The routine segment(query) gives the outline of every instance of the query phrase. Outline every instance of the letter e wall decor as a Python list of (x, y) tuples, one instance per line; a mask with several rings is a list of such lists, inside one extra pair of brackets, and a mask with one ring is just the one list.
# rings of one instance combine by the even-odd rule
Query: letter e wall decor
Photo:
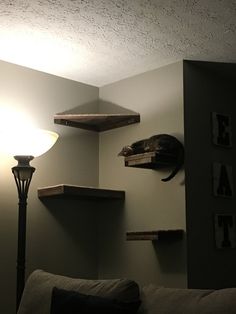
[(229, 115), (213, 112), (212, 115), (212, 127), (213, 143), (216, 145), (226, 147), (232, 147), (232, 134), (231, 119)]

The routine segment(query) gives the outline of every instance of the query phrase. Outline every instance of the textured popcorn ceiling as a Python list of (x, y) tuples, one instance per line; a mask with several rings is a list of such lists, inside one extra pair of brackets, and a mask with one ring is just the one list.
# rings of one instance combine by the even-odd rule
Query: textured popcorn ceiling
[(231, 62), (236, 62), (236, 0), (5, 0), (0, 2), (0, 59), (75, 80), (93, 85), (100, 86), (183, 59), (188, 59)]

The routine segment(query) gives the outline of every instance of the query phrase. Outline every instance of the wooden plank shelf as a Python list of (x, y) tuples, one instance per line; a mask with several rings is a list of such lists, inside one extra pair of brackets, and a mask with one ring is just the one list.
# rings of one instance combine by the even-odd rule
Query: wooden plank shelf
[(124, 158), (126, 168), (127, 167), (135, 167), (139, 168), (156, 169), (166, 168), (172, 166), (176, 164), (176, 156), (173, 155), (154, 152), (146, 152), (148, 153), (139, 154), (128, 156)]
[(73, 185), (64, 184), (60, 184), (58, 185), (40, 188), (38, 188), (38, 197), (43, 200), (44, 199), (77, 199), (100, 200), (112, 200), (110, 199), (117, 200), (124, 200), (125, 198), (125, 191), (119, 190), (104, 189), (92, 187), (79, 186)]
[(103, 114), (99, 113), (95, 114), (65, 114), (61, 113), (63, 114), (58, 114), (54, 115), (54, 123), (89, 130), (99, 132), (121, 127), (140, 122), (140, 116), (138, 113), (132, 114)]
[(126, 240), (131, 241), (141, 241), (145, 240), (152, 241), (170, 241), (182, 239), (184, 231), (181, 229), (177, 229), (171, 230), (158, 230), (148, 231), (128, 232), (126, 234)]

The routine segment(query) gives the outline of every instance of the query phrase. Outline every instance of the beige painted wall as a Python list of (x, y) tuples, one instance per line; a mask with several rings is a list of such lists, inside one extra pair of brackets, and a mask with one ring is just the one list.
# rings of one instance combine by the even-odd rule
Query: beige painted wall
[(158, 244), (154, 245), (150, 241), (136, 242), (126, 242), (124, 232), (129, 231), (177, 228), (185, 228), (185, 198), (184, 171), (179, 172), (174, 179), (167, 183), (160, 181), (167, 173), (159, 171), (124, 167), (123, 157), (117, 157), (117, 154), (123, 146), (142, 138), (148, 137), (154, 134), (165, 133), (174, 135), (183, 141), (183, 63), (179, 62), (171, 65), (108, 85), (100, 88), (100, 101), (120, 106), (141, 113), (141, 123), (101, 133), (99, 139), (99, 186), (109, 188), (126, 190), (126, 200), (123, 207), (119, 204), (114, 208), (111, 204), (105, 208), (101, 206), (99, 217), (99, 278), (118, 277), (127, 277), (132, 278), (143, 284), (151, 282), (170, 287), (186, 287), (186, 262), (185, 241), (171, 245)]
[[(40, 268), (53, 272), (74, 276), (92, 278), (97, 277), (98, 273), (100, 278), (117, 277), (127, 277), (135, 279), (141, 284), (153, 282), (167, 286), (186, 287), (186, 262), (185, 241), (167, 246), (159, 244), (154, 246), (151, 242), (125, 242), (125, 234), (126, 230), (141, 230), (177, 228), (185, 228), (185, 197), (184, 172), (182, 171), (170, 182), (164, 183), (159, 180), (170, 172), (125, 168), (123, 162), (123, 158), (118, 158), (117, 154), (123, 145), (131, 143), (135, 140), (159, 133), (167, 133), (172, 134), (183, 140), (183, 83), (182, 62), (178, 63), (103, 87), (100, 89), (28, 69), (0, 61), (0, 108), (4, 106), (16, 109), (30, 117), (36, 126), (58, 132), (60, 137), (56, 145), (46, 154), (33, 160), (32, 164), (36, 169), (30, 189), (28, 204), (27, 237), (27, 254), (26, 271), (27, 275), (35, 269)], [(1, 280), (0, 289), (0, 313), (9, 314), (13, 313), (15, 306), (15, 277), (17, 230), (17, 193), (11, 169), (15, 164), (15, 159), (0, 155), (0, 183), (1, 187), (0, 208), (0, 241), (1, 259), (0, 276)], [(103, 109), (108, 106), (116, 113), (117, 109), (113, 104), (141, 113), (141, 123), (104, 132), (99, 134), (78, 129), (55, 125), (52, 118), (55, 113), (70, 110), (79, 106), (93, 108), (97, 105), (98, 95)], [(88, 202), (62, 201), (42, 203), (37, 197), (37, 187), (66, 183), (120, 189), (126, 190), (126, 200), (124, 204), (117, 202), (104, 202), (100, 204)], [(5, 120), (11, 121), (10, 117), (0, 117)]]
[[(58, 112), (64, 111), (86, 103), (92, 103), (98, 99), (98, 88), (93, 87), (3, 62), (0, 62), (0, 108), (6, 107), (18, 110), (32, 119), (33, 123), (38, 127), (53, 130), (59, 133), (60, 137), (56, 145), (46, 154), (32, 161), (32, 165), (37, 168), (32, 181), (28, 203), (27, 238), (27, 254), (26, 269), (27, 275), (36, 268), (40, 268), (54, 272), (83, 277), (97, 277), (96, 225), (96, 216), (94, 211), (93, 204), (84, 202), (50, 202), (43, 204), (37, 197), (37, 187), (65, 183), (98, 186), (98, 135), (94, 133), (77, 129), (54, 125), (53, 120), (53, 115)], [(16, 247), (17, 239), (17, 194), (13, 176), (10, 168), (16, 164), (14, 159), (1, 155), (0, 160), (0, 250), (1, 254), (0, 263), (0, 313), (9, 314), (14, 313), (15, 305)], [(14, 126), (10, 116), (1, 116), (2, 123), (7, 120), (10, 125)]]

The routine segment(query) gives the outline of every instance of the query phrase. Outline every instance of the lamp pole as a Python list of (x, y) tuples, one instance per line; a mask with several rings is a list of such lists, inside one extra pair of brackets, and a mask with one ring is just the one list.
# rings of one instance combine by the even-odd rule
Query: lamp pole
[(35, 157), (32, 156), (13, 156), (18, 162), (17, 166), (13, 167), (12, 170), (17, 187), (19, 203), (18, 204), (18, 235), (17, 258), (17, 272), (16, 295), (16, 310), (18, 310), (25, 283), (25, 265), (26, 231), (27, 204), (28, 191), (30, 184), (35, 168), (30, 165), (30, 161)]
[(14, 157), (19, 163), (11, 169), (16, 183), (18, 194), (18, 233), (17, 256), (17, 264), (16, 268), (17, 272), (16, 287), (16, 311), (18, 310), (25, 284), (25, 268), (26, 234), (27, 201), (29, 188), (35, 168), (30, 165), (30, 161), (37, 157), (42, 155), (50, 149), (56, 142), (59, 137), (57, 133), (50, 131), (41, 129), (29, 128), (25, 128), (16, 134), (10, 133), (10, 137), (3, 138), (2, 143), (4, 147), (4, 151)]

